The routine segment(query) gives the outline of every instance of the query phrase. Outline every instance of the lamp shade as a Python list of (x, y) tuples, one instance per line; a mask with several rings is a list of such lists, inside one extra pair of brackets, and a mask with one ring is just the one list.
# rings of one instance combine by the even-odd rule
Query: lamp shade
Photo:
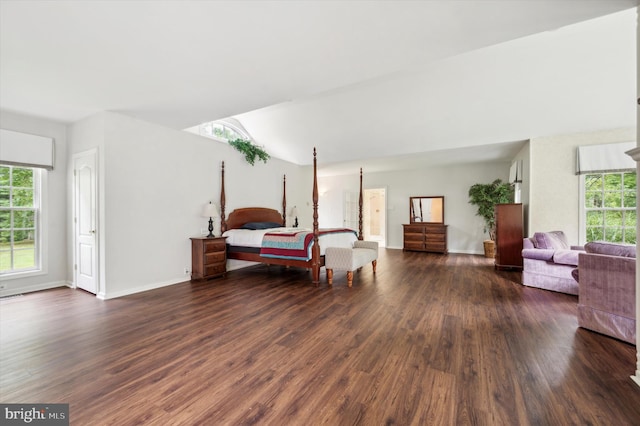
[(210, 203), (204, 205), (202, 212), (202, 216), (205, 217), (218, 217), (218, 210), (216, 206), (210, 202)]

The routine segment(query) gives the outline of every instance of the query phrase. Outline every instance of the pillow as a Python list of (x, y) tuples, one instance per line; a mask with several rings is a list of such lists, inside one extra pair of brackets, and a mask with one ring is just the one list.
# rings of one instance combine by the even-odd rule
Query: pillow
[(570, 247), (563, 232), (564, 231), (553, 231), (551, 232), (536, 232), (533, 237), (536, 248), (541, 249), (570, 249)]
[(268, 222), (250, 222), (245, 224), (240, 228), (243, 229), (256, 230), (260, 230), (272, 228), (277, 228), (282, 227), (282, 223)]
[(636, 258), (636, 246), (634, 245), (618, 243), (614, 243), (602, 241), (597, 241), (595, 242), (590, 242), (585, 245), (585, 250), (587, 253), (591, 253), (615, 256), (629, 257)]

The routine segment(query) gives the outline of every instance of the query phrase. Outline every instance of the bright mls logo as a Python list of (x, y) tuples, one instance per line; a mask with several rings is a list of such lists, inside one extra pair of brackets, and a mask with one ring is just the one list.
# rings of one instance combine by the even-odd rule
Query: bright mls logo
[(0, 414), (1, 424), (9, 426), (14, 425), (26, 425), (24, 424), (43, 426), (69, 426), (69, 404), (0, 404)]

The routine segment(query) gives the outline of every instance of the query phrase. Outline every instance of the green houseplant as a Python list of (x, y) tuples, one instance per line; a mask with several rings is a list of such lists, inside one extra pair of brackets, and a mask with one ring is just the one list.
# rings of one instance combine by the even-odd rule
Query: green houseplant
[(251, 141), (242, 139), (237, 139), (228, 141), (229, 145), (230, 145), (240, 152), (244, 154), (246, 161), (253, 166), (257, 157), (265, 163), (266, 163), (270, 156), (264, 149), (258, 146), (253, 144)]
[(475, 184), (470, 187), (469, 192), (469, 203), (477, 206), (477, 215), (483, 218), (485, 222), (484, 232), (489, 233), (489, 240), (485, 240), (485, 256), (489, 257), (493, 257), (495, 236), (495, 204), (509, 203), (513, 201), (514, 193), (514, 189), (512, 184), (504, 182), (500, 179), (496, 179), (492, 183), (486, 184)]

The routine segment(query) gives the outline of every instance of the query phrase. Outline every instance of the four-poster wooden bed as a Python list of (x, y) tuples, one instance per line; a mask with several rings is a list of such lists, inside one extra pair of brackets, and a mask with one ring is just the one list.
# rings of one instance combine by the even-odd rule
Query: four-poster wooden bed
[[(313, 156), (313, 187), (312, 191), (313, 211), (313, 229), (286, 228), (286, 175), (283, 179), (282, 215), (275, 209), (258, 207), (237, 208), (229, 214), (229, 218), (225, 220), (226, 193), (225, 195), (224, 162), (222, 164), (220, 207), (221, 215), (221, 231), (227, 238), (227, 258), (231, 259), (305, 268), (312, 270), (312, 283), (318, 287), (320, 279), (320, 270), (324, 265), (324, 245), (342, 247), (351, 246), (356, 239), (363, 240), (362, 227), (362, 168), (360, 172), (359, 223), (357, 237), (354, 230), (342, 229), (319, 229), (318, 218), (317, 153), (314, 147)], [(261, 238), (262, 242), (256, 247), (253, 243), (246, 245), (241, 244), (250, 233), (252, 238)], [(267, 227), (283, 226), (283, 228), (272, 229)], [(236, 232), (233, 236), (230, 231)]]

